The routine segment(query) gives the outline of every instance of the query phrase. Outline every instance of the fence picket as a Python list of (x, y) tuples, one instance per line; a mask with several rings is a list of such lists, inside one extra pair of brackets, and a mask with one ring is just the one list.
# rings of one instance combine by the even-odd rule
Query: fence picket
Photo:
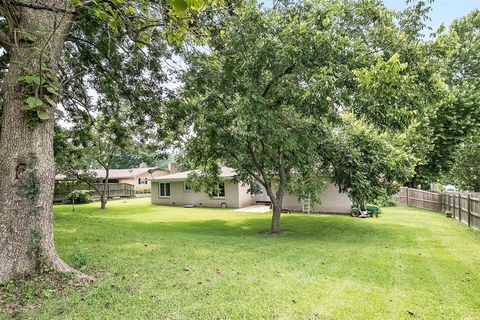
[(461, 223), (462, 221), (462, 215), (460, 202), (460, 198), (459, 194), (457, 194), (458, 204), (459, 220)]
[(470, 194), (467, 194), (467, 206), (468, 222), (468, 226), (471, 226), (471, 198)]
[[(54, 202), (60, 202), (64, 201), (66, 196), (74, 190), (88, 190), (92, 191), (92, 196), (96, 199), (100, 197), (100, 195), (95, 189), (88, 185), (80, 183), (73, 183), (71, 184), (56, 184), (54, 192)], [(123, 183), (108, 183), (107, 194), (107, 198), (124, 197), (134, 197), (134, 185), (127, 184)], [(94, 183), (95, 187), (101, 191), (105, 188), (103, 183)]]
[(434, 211), (441, 212), (449, 211), (454, 219), (471, 227), (480, 229), (480, 193), (442, 193), (430, 192), (422, 190), (402, 187), (400, 191), (395, 197), (397, 205), (403, 205), (420, 208), (427, 209)]

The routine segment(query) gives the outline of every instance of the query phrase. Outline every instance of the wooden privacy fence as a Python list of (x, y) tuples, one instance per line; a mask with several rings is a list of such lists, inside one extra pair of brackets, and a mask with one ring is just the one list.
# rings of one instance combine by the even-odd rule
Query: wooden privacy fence
[[(55, 185), (54, 194), (54, 202), (61, 202), (65, 201), (66, 196), (71, 192), (75, 190), (88, 190), (92, 191), (91, 194), (94, 199), (100, 199), (100, 194), (95, 188), (97, 188), (101, 193), (104, 189), (105, 185), (102, 183), (94, 183), (95, 189), (88, 184), (80, 183), (59, 183)], [(110, 198), (134, 197), (134, 185), (123, 183), (109, 183), (107, 191), (107, 197)]]
[(450, 212), (453, 218), (469, 226), (480, 229), (480, 193), (440, 193), (425, 191), (424, 190), (402, 187), (400, 191), (395, 197), (397, 204), (407, 206), (426, 209), (441, 212)]

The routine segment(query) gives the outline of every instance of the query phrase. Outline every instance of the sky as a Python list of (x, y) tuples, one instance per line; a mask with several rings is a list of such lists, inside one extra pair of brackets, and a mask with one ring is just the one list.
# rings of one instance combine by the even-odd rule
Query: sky
[[(480, 0), (434, 0), (430, 14), (431, 20), (427, 24), (435, 31), (443, 22), (447, 27), (454, 20), (463, 16), (475, 9), (480, 9)], [(383, 0), (386, 6), (392, 9), (401, 10), (407, 7), (406, 0)], [(257, 1), (262, 2), (268, 6), (274, 1), (272, 0), (259, 0)]]
[[(435, 30), (443, 23), (447, 26), (454, 20), (463, 16), (467, 14), (475, 9), (480, 9), (480, 0), (435, 0), (432, 6), (432, 10), (429, 15), (431, 19), (427, 24)], [(390, 8), (398, 10), (404, 9), (406, 6), (406, 0), (384, 0), (385, 5)]]

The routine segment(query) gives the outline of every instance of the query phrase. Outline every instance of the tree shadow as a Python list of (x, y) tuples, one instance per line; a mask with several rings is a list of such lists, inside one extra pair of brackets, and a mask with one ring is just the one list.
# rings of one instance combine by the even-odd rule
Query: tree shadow
[(278, 235), (265, 233), (270, 229), (270, 218), (266, 216), (237, 220), (227, 220), (217, 219), (186, 221), (161, 221), (147, 222), (118, 219), (109, 216), (101, 217), (90, 215), (82, 216), (81, 222), (96, 226), (103, 224), (108, 224), (109, 228), (118, 228), (125, 232), (134, 232), (145, 233), (149, 236), (160, 234), (180, 233), (202, 237), (233, 237), (246, 239), (251, 238), (256, 240), (261, 239), (276, 241), (300, 242), (309, 241), (344, 243), (363, 245), (375, 245), (380, 239), (392, 243), (401, 241), (406, 237), (414, 235), (415, 231), (405, 226), (385, 222), (379, 223), (374, 219), (357, 219), (341, 215), (305, 215), (295, 214), (282, 216), (282, 230), (289, 230)]
[[(399, 262), (421, 270), (430, 264), (425, 259), (436, 262), (438, 266), (463, 265), (455, 257), (429, 256), (417, 256), (426, 247), (419, 247), (417, 237), (423, 232), (428, 233), (428, 229), (421, 225), (414, 227), (387, 219), (359, 219), (338, 215), (309, 215), (293, 214), (282, 217), (282, 228), (290, 231), (286, 234), (268, 235), (259, 233), (269, 229), (271, 217), (263, 215), (235, 220), (216, 219), (189, 221), (165, 221), (147, 222), (119, 219), (114, 216), (105, 216), (100, 218), (95, 215), (85, 215), (70, 215), (61, 218), (63, 228), (67, 230), (65, 236), (71, 236), (71, 227), (75, 225), (80, 226), (75, 235), (84, 244), (95, 245), (103, 255), (111, 255), (130, 260), (142, 259), (146, 256), (151, 257), (151, 264), (155, 264), (158, 259), (173, 259), (177, 261), (198, 261), (203, 264), (209, 259), (221, 268), (231, 268), (232, 262), (239, 262), (251, 269), (257, 265), (266, 270), (276, 270), (294, 275), (299, 278), (318, 277), (320, 273), (329, 281), (348, 281), (371, 284), (382, 287), (390, 286), (397, 272), (407, 272), (397, 266)], [(144, 265), (145, 271), (155, 268), (146, 261)], [(379, 274), (372, 276), (372, 272)]]

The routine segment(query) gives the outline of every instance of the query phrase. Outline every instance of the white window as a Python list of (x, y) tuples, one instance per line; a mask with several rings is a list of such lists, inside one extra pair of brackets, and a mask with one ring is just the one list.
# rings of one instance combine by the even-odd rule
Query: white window
[(138, 183), (139, 185), (143, 184), (147, 185), (145, 184), (148, 184), (148, 179), (146, 178), (138, 178)]
[(213, 194), (213, 198), (225, 198), (225, 186), (223, 182), (218, 184), (218, 192), (217, 192)]
[(170, 197), (170, 183), (160, 183), (159, 186), (159, 197)]
[(191, 191), (191, 186), (189, 185), (185, 182), (184, 183), (184, 191), (189, 192), (187, 191)]

